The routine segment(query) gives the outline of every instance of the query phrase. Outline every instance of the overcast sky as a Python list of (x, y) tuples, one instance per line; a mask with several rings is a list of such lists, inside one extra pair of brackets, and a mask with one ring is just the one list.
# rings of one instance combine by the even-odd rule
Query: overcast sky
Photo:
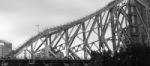
[(49, 28), (54, 26), (58, 26), (62, 24), (64, 24), (68, 22), (73, 21), (77, 19), (81, 18), (87, 15), (92, 13), (106, 5), (109, 2), (113, 0), (0, 0), (0, 39), (5, 40), (6, 40), (13, 43), (13, 47), (16, 48), (16, 46), (17, 46), (23, 43), (29, 38), (37, 34), (37, 29), (36, 25), (39, 24), (40, 26), (40, 31), (46, 28)]

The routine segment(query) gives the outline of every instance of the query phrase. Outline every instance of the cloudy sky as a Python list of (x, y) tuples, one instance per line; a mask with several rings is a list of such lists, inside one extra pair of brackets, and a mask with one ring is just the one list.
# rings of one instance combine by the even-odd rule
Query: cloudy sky
[(56, 26), (67, 23), (68, 22), (73, 21), (77, 19), (81, 18), (87, 15), (92, 13), (106, 5), (109, 2), (113, 0), (0, 0), (0, 39), (5, 40), (6, 40), (13, 43), (13, 47), (15, 48), (19, 45), (23, 43), (29, 38), (37, 34), (37, 29), (36, 25), (39, 24), (40, 30), (40, 31), (46, 28), (50, 28), (51, 27)]

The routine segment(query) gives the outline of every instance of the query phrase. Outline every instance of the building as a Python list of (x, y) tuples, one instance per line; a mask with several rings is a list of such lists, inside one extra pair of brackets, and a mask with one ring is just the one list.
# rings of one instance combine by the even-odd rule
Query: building
[(6, 55), (12, 51), (12, 43), (8, 42), (9, 41), (0, 40), (0, 58), (4, 57)]

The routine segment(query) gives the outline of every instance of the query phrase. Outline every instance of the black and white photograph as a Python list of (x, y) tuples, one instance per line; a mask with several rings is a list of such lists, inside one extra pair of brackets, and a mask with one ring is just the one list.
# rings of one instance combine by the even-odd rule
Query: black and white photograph
[(0, 0), (0, 66), (150, 66), (150, 0)]

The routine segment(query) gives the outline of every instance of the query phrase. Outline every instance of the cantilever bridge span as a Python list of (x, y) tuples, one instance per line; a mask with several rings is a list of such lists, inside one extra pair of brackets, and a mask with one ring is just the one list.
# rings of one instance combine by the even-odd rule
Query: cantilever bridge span
[(92, 52), (100, 53), (102, 55), (106, 55), (106, 52), (109, 52), (109, 55), (112, 57), (121, 50), (126, 51), (127, 48), (131, 46), (142, 45), (149, 46), (150, 38), (149, 27), (150, 27), (149, 23), (150, 13), (150, 9), (148, 0), (116, 0), (111, 2), (107, 5), (101, 9), (93, 13), (78, 20), (71, 22), (67, 24), (43, 30), (43, 31), (36, 35), (32, 37), (27, 41), (15, 50), (8, 54), (7, 57), (16, 57), (20, 55), (24, 56), (23, 60), (24, 59), (41, 60), (56, 60), (54, 59), (61, 60), (88, 60), (92, 59)]

